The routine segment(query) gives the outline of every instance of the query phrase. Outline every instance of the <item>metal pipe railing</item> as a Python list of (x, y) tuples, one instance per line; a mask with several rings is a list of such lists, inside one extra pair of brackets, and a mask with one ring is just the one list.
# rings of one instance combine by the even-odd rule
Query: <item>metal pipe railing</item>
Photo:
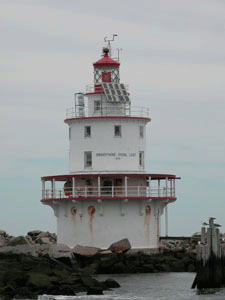
[[(107, 104), (106, 106), (102, 106), (101, 112), (101, 116), (119, 116), (140, 117), (149, 118), (149, 110), (147, 107), (143, 107), (135, 106), (131, 108), (125, 106), (126, 104), (117, 103), (114, 105)], [(91, 117), (96, 116), (96, 114), (92, 113), (94, 114), (89, 113), (87, 107), (82, 108), (82, 114), (79, 110), (75, 110), (75, 108), (68, 108), (66, 111), (66, 118), (68, 119), (72, 118)]]
[[(55, 188), (54, 193), (51, 188), (49, 189), (45, 189), (43, 192), (44, 199), (59, 198), (82, 197), (82, 198), (95, 197), (107, 197), (111, 198), (118, 197), (158, 197), (160, 198), (175, 197), (175, 192), (174, 188), (158, 187), (153, 188), (152, 186), (150, 190), (150, 188), (146, 186), (127, 186), (127, 189), (123, 186), (81, 186), (79, 187), (74, 187), (74, 189), (71, 187), (59, 188)], [(151, 190), (151, 195), (149, 194)]]

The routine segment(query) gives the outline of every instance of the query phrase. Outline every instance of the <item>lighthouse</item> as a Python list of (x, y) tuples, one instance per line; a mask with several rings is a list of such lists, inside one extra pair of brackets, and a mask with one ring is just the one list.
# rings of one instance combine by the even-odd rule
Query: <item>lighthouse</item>
[(67, 111), (64, 122), (68, 125), (69, 147), (69, 174), (42, 177), (42, 203), (51, 207), (57, 220), (57, 230), (58, 242), (73, 247), (77, 245), (100, 247), (105, 250), (111, 244), (124, 238), (128, 238), (133, 248), (137, 249), (158, 248), (161, 229), (161, 217), (165, 211), (166, 236), (168, 233), (167, 206), (176, 200), (175, 187), (176, 175), (168, 174), (151, 174), (146, 171), (146, 127), (151, 121), (148, 108), (133, 106), (131, 102), (131, 97), (127, 84), (120, 82), (120, 60), (111, 57), (111, 46), (109, 41), (107, 48), (103, 48), (102, 57), (93, 64), (94, 74), (94, 85), (87, 85), (85, 93), (75, 93), (75, 106)]

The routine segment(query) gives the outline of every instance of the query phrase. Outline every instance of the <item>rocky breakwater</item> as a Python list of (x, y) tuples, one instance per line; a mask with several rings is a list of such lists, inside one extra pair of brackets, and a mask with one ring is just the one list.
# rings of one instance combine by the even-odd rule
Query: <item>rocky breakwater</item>
[(85, 292), (88, 294), (103, 294), (104, 290), (114, 287), (119, 287), (118, 283), (110, 279), (103, 282), (99, 282), (92, 277), (95, 270), (91, 264), (81, 268), (73, 253), (73, 250), (65, 245), (57, 245), (56, 242), (57, 239), (55, 234), (37, 230), (29, 232), (26, 236), (13, 237), (9, 235), (4, 231), (0, 231), (0, 295), (1, 299), (26, 298), (36, 299), (38, 295), (46, 294), (55, 295), (75, 295), (80, 292)]
[(89, 266), (92, 266), (97, 274), (111, 274), (134, 273), (145, 273), (168, 272), (194, 272), (196, 269), (196, 250), (192, 248), (189, 242), (181, 241), (166, 241), (161, 245), (159, 249), (132, 249), (128, 239), (124, 239), (113, 244), (106, 250), (98, 249), (100, 248), (76, 246), (73, 251), (81, 268)]

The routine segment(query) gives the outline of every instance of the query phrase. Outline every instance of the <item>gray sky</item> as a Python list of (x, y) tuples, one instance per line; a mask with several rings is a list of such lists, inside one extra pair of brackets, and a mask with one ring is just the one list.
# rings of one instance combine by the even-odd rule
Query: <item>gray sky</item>
[(200, 230), (201, 221), (213, 215), (225, 228), (225, 84), (225, 2), (217, 0), (156, 0), (141, 0), (134, 4), (127, 0), (108, 2), (100, 0), (50, 0), (46, 1), (22, 0), (0, 0), (0, 65), (1, 69), (0, 78), (0, 134), (1, 138), (0, 157), (0, 187), (1, 193), (0, 228), (13, 235), (21, 235), (34, 228), (56, 232), (56, 221), (50, 208), (40, 204), (41, 192), (40, 176), (68, 173), (68, 127), (63, 123), (66, 108), (73, 106), (73, 92), (85, 91), (85, 85), (93, 83), (93, 70), (92, 63), (100, 58), (104, 37), (115, 33), (119, 35), (112, 45), (114, 49), (122, 48), (120, 55), (121, 66), (120, 70), (121, 82), (128, 84), (133, 105), (149, 106), (152, 121), (148, 127), (148, 173), (171, 173), (183, 178), (177, 182), (177, 201), (169, 206), (169, 235), (188, 235)]

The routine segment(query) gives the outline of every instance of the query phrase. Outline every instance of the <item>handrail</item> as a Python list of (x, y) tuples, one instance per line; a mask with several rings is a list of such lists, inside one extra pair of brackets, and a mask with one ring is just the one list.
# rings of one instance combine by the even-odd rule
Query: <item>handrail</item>
[(61, 189), (57, 188), (53, 191), (52, 189), (45, 189), (43, 195), (44, 199), (48, 199), (55, 198), (53, 199), (61, 198), (80, 197), (84, 198), (93, 197), (107, 197), (111, 198), (118, 197), (146, 197), (171, 198), (175, 197), (175, 188), (157, 188), (159, 187), (153, 188), (146, 187), (140, 186), (136, 186), (128, 187), (126, 192), (125, 187), (121, 186), (101, 186), (100, 188), (91, 186), (81, 186), (79, 187), (75, 187), (74, 190), (70, 187), (66, 187)]
[(101, 109), (101, 110), (102, 111), (97, 114), (93, 112), (92, 114), (88, 111), (87, 107), (82, 107), (82, 111), (76, 110), (74, 109), (76, 108), (68, 108), (66, 111), (66, 119), (77, 118), (90, 117), (115, 116), (132, 117), (149, 118), (149, 108), (145, 107), (135, 106), (131, 108), (133, 109), (128, 109), (120, 104), (119, 102), (118, 105), (111, 105), (109, 104)]

